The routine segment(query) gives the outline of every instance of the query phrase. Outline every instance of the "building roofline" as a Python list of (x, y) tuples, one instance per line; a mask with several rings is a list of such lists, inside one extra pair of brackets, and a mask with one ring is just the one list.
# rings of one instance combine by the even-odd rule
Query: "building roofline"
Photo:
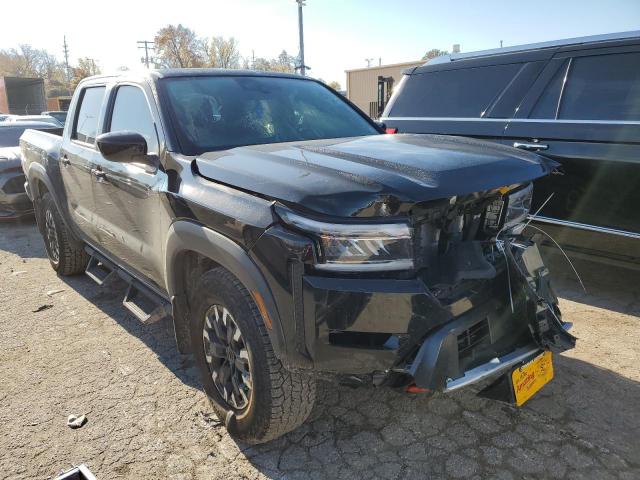
[(381, 65), (376, 65), (371, 67), (367, 67), (352, 69), (345, 70), (345, 73), (355, 72), (362, 71), (378, 69), (383, 68), (393, 67), (416, 66), (422, 65), (424, 61), (422, 60), (417, 60), (415, 61), (411, 61), (391, 64)]

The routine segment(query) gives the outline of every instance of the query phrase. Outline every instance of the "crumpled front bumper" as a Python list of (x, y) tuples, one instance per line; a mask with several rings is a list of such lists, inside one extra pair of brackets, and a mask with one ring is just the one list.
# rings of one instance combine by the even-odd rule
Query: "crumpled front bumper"
[(17, 218), (29, 215), (33, 212), (33, 205), (24, 188), (25, 178), (23, 172), (11, 171), (0, 172), (0, 220)]
[[(549, 283), (549, 273), (543, 263), (536, 244), (508, 242), (503, 246), (508, 268), (509, 298), (511, 321), (526, 325), (530, 332), (530, 340), (523, 345), (522, 341), (500, 347), (501, 352), (484, 361), (468, 363), (466, 368), (460, 368), (460, 340), (477, 325), (478, 314), (487, 322), (489, 337), (495, 330), (495, 310), (486, 307), (484, 312), (475, 311), (472, 316), (463, 316), (449, 323), (427, 337), (406, 371), (415, 381), (416, 386), (433, 390), (452, 391), (497, 375), (533, 358), (546, 349), (561, 351), (575, 347), (575, 338), (568, 333), (571, 325), (561, 321), (557, 301)], [(485, 348), (485, 353), (478, 356), (480, 358), (490, 352), (491, 348)], [(478, 345), (479, 351), (484, 349)]]
[(534, 243), (507, 245), (514, 252), (506, 259), (510, 271), (503, 267), (495, 278), (471, 283), (465, 293), (441, 299), (421, 280), (333, 278), (304, 275), (302, 285), (301, 324), (297, 331), (306, 333), (297, 344), (311, 357), (314, 369), (338, 374), (371, 375), (375, 381), (398, 373), (412, 380), (417, 387), (438, 391), (455, 390), (494, 375), (533, 357), (544, 349), (564, 350), (572, 347), (575, 340), (567, 332), (561, 320), (556, 298), (550, 286), (548, 273)]

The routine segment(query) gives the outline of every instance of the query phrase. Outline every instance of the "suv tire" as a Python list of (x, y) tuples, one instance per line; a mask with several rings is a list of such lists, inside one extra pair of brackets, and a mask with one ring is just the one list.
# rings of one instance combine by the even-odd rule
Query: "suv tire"
[(79, 274), (85, 271), (89, 258), (82, 243), (73, 241), (71, 236), (50, 193), (46, 192), (41, 198), (40, 203), (40, 208), (37, 209), (39, 227), (44, 241), (50, 263), (53, 269), (59, 274), (65, 276)]
[(224, 422), (230, 434), (245, 442), (253, 444), (268, 442), (297, 428), (308, 418), (314, 404), (316, 389), (315, 379), (311, 375), (300, 372), (287, 370), (275, 355), (262, 317), (251, 295), (236, 277), (221, 266), (203, 274), (190, 296), (191, 314), (191, 342), (204, 387), (215, 413)]

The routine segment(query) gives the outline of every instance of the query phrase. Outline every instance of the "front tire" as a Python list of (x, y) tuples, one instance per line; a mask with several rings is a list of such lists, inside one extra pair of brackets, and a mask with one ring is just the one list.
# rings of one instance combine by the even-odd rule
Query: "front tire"
[(245, 442), (255, 444), (267, 442), (288, 433), (304, 423), (312, 410), (316, 390), (315, 379), (305, 373), (286, 370), (275, 355), (262, 317), (251, 295), (235, 276), (225, 269), (220, 267), (203, 274), (191, 295), (191, 338), (196, 362), (200, 371), (205, 390), (218, 417), (225, 422), (230, 434)]
[(37, 209), (38, 215), (38, 221), (43, 238), (50, 263), (53, 269), (58, 273), (65, 276), (83, 273), (87, 265), (89, 258), (82, 245), (72, 241), (71, 236), (50, 193), (46, 191), (40, 201), (40, 208)]

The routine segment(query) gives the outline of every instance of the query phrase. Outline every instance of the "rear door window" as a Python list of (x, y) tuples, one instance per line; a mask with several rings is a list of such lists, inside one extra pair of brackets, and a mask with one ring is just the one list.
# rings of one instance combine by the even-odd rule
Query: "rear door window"
[(568, 74), (560, 105), (558, 118), (574, 120), (607, 120), (636, 121), (640, 120), (640, 52), (578, 57), (573, 58)]
[(80, 104), (71, 138), (90, 144), (94, 144), (98, 131), (98, 122), (105, 90), (105, 87), (92, 87), (84, 89), (82, 93)]
[(482, 114), (505, 88), (522, 67), (522, 63), (513, 63), (480, 67), (422, 73), (410, 76), (392, 107), (389, 116), (400, 117), (464, 117), (479, 118)]
[(567, 72), (567, 68), (570, 62), (567, 59), (557, 71), (538, 100), (529, 116), (536, 119), (555, 119), (557, 113), (559, 100), (564, 82), (565, 76)]

